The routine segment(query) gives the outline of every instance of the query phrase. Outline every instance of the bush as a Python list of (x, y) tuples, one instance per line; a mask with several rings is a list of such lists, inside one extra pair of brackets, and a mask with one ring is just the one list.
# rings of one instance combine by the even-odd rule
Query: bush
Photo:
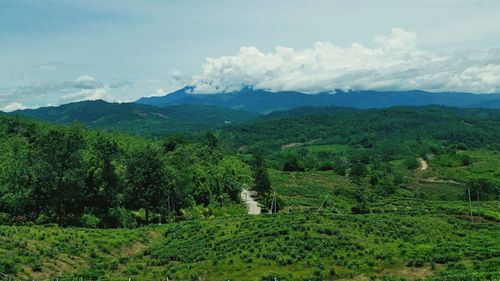
[(282, 170), (285, 171), (305, 171), (304, 163), (300, 160), (298, 155), (296, 153), (290, 152), (292, 153), (287, 153), (285, 156), (284, 162)]
[(406, 165), (407, 169), (412, 170), (416, 169), (420, 167), (420, 165), (419, 161), (415, 158), (414, 157), (410, 157), (405, 160), (405, 167)]
[(331, 163), (327, 162), (323, 163), (322, 163), (319, 168), (319, 170), (324, 171), (329, 171), (334, 169), (333, 165)]
[(41, 263), (37, 261), (38, 262), (34, 262), (31, 266), (32, 271), (35, 272), (42, 272), (42, 267)]
[(0, 212), (0, 225), (8, 225), (12, 224), (13, 218), (7, 213)]
[(101, 223), (101, 219), (91, 214), (84, 214), (81, 219), (82, 223), (83, 226), (89, 228), (97, 228)]
[(282, 273), (270, 273), (270, 274), (263, 276), (262, 276), (260, 280), (263, 281), (284, 281), (291, 280), (290, 277)]
[(36, 218), (35, 223), (36, 224), (41, 225), (45, 225), (49, 223), (50, 222), (50, 218), (44, 214), (41, 214)]
[(12, 260), (11, 260), (6, 257), (4, 257), (0, 256), (0, 272), (9, 275), (16, 275), (17, 271), (16, 263)]
[(132, 215), (131, 212), (124, 208), (111, 208), (109, 211), (109, 215), (115, 222), (116, 226), (127, 228), (133, 228), (137, 227), (137, 222)]

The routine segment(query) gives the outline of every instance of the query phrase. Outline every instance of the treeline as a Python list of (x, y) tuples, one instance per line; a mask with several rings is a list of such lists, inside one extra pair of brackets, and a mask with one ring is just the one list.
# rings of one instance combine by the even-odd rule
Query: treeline
[(362, 157), (370, 158), (371, 162), (401, 159), (411, 156), (423, 156), (428, 153), (439, 154), (445, 153), (456, 148), (461, 149), (481, 149), (500, 150), (500, 114), (500, 110), (458, 109), (434, 106), (436, 107), (397, 107), (386, 109), (362, 110), (340, 110), (334, 107), (329, 110), (325, 109), (306, 108), (287, 111), (281, 114), (276, 114), (279, 118), (265, 118), (245, 124), (226, 127), (222, 131), (223, 140), (236, 149), (243, 153), (250, 153), (259, 152), (274, 159), (277, 167), (283, 162), (282, 147), (288, 144), (340, 144), (349, 146), (354, 152)]
[(150, 223), (152, 213), (165, 218), (184, 215), (197, 206), (209, 207), (239, 201), (240, 189), (253, 185), (252, 172), (250, 166), (219, 149), (217, 138), (210, 133), (200, 142), (190, 142), (181, 137), (173, 137), (160, 141), (149, 140), (119, 134), (90, 131), (78, 125), (66, 126), (56, 126), (10, 117), (0, 117), (0, 219), (4, 223), (18, 223), (31, 222), (43, 224), (56, 223), (62, 226), (115, 227), (132, 227), (140, 223)]

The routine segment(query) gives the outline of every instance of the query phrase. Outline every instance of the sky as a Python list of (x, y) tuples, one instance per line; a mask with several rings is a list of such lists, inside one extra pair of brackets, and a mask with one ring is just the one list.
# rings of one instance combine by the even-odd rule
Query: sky
[(110, 101), (132, 101), (144, 96), (161, 95), (190, 84), (196, 93), (215, 93), (235, 91), (244, 86), (274, 91), (294, 90), (312, 93), (337, 89), (349, 89), (455, 91), (486, 93), (500, 92), (500, 0), (330, 0), (326, 1), (270, 0), (196, 0), (0, 0), (0, 109), (5, 111), (59, 104), (89, 99), (104, 99)]

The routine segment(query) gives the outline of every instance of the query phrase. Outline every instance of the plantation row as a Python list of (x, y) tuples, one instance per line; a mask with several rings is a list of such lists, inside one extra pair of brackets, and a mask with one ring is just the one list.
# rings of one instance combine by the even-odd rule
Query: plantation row
[[(281, 280), (324, 280), (350, 278), (363, 274), (373, 280), (400, 280), (404, 278), (424, 280), (438, 276), (471, 276), (476, 272), (497, 272), (500, 243), (500, 227), (490, 224), (475, 224), (443, 215), (399, 215), (395, 214), (343, 215), (326, 212), (304, 212), (300, 213), (197, 220), (178, 222), (159, 227), (146, 227), (133, 230), (107, 230), (63, 229), (36, 227), (0, 227), (0, 235), (2, 258), (0, 264), (2, 269), (11, 275), (50, 276), (55, 275), (85, 279), (106, 276), (115, 278), (132, 277), (137, 280), (195, 280), (201, 277), (205, 280), (267, 280), (272, 277)], [(64, 263), (67, 268), (59, 268), (55, 265)], [(464, 280), (451, 278), (442, 280)]]

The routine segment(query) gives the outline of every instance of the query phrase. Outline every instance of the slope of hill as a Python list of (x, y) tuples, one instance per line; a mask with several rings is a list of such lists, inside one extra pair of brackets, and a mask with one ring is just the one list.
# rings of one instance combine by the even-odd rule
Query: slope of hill
[(186, 87), (161, 97), (140, 98), (136, 103), (160, 106), (187, 104), (204, 104), (255, 112), (266, 113), (279, 110), (284, 110), (304, 106), (340, 106), (364, 109), (371, 108), (383, 108), (395, 106), (407, 106), (440, 105), (458, 107), (467, 107), (500, 108), (499, 100), (500, 94), (490, 94), (484, 95), (465, 93), (434, 93), (422, 91), (389, 91), (385, 92), (373, 91), (354, 91), (346, 92), (338, 90), (333, 93), (306, 94), (294, 91), (272, 92), (247, 88), (235, 93), (211, 94), (191, 94), (192, 87)]
[(332, 144), (345, 145), (365, 151), (370, 158), (379, 157), (390, 159), (407, 155), (424, 154), (433, 149), (440, 149), (444, 146), (461, 145), (471, 148), (478, 148), (499, 149), (498, 140), (500, 133), (500, 110), (490, 109), (471, 109), (451, 108), (436, 106), (424, 107), (396, 107), (385, 109), (353, 110), (335, 107), (317, 108), (299, 108), (286, 111), (273, 113), (240, 125), (237, 124), (225, 127), (220, 134), (223, 139), (228, 139), (235, 149), (244, 147), (246, 152), (254, 152), (259, 151), (271, 158), (273, 154), (280, 159), (284, 147), (291, 145), (324, 144)]
[(250, 113), (212, 106), (198, 105), (183, 105), (169, 106), (162, 108), (146, 105), (130, 103), (110, 103), (100, 100), (95, 101), (86, 101), (67, 104), (55, 107), (45, 107), (37, 109), (20, 110), (12, 113), (13, 114), (46, 121), (54, 123), (65, 123), (80, 122), (89, 127), (96, 128), (117, 130), (144, 135), (163, 135), (170, 132), (187, 132), (219, 128), (227, 123), (236, 123), (246, 121), (258, 117), (258, 113)]

